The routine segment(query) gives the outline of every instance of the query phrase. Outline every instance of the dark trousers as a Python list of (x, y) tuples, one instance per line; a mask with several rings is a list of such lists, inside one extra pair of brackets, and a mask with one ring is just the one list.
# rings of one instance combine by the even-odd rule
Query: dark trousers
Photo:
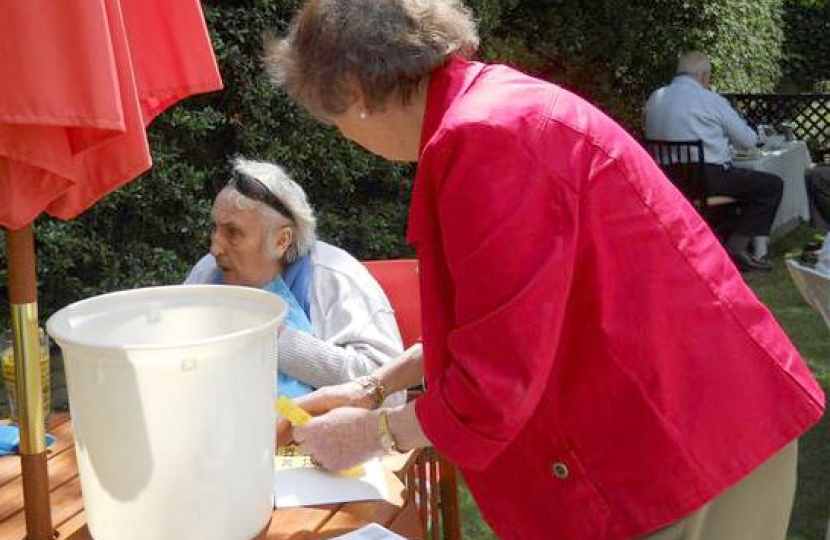
[(783, 194), (783, 182), (780, 177), (769, 173), (731, 166), (706, 165), (707, 196), (719, 195), (727, 196), (737, 200), (738, 213), (730, 227), (730, 233), (744, 237), (769, 236), (776, 212)]

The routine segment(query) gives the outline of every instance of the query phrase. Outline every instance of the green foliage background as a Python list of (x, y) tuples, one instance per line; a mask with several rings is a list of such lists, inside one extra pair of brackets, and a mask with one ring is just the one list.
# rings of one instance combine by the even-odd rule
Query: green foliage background
[(598, 104), (634, 131), (639, 131), (642, 104), (653, 89), (668, 82), (674, 74), (679, 53), (694, 49), (706, 51), (712, 59), (715, 75), (712, 82), (720, 92), (750, 92), (773, 91), (779, 78), (783, 32), (781, 0), (683, 0), (585, 0), (578, 2), (567, 0), (523, 1), (504, 15), (502, 22), (486, 45), (486, 54), (489, 59), (506, 61), (563, 85)]
[(812, 91), (830, 93), (830, 29), (830, 2), (823, 0), (787, 0), (784, 16), (785, 40), (784, 46), (785, 60), (782, 70), (781, 90), (791, 92)]
[[(283, 34), (299, 0), (207, 0), (202, 3), (225, 85), (224, 91), (187, 99), (160, 116), (148, 129), (155, 166), (151, 171), (105, 198), (81, 216), (65, 223), (44, 216), (35, 221), (41, 317), (74, 300), (113, 290), (182, 281), (190, 265), (206, 251), (209, 239), (209, 209), (213, 197), (226, 180), (231, 158), (237, 155), (280, 162), (305, 187), (318, 212), (320, 236), (349, 250), (361, 258), (395, 257), (411, 253), (404, 241), (408, 195), (414, 167), (385, 162), (342, 140), (332, 129), (316, 123), (270, 85), (259, 61), (265, 33)], [(788, 2), (794, 15), (782, 17), (782, 0), (471, 0), (482, 31), (482, 59), (514, 64), (524, 70), (555, 81), (597, 103), (633, 131), (639, 130), (640, 106), (650, 91), (670, 79), (678, 52), (692, 48), (707, 50), (714, 59), (717, 87), (723, 91), (755, 91), (775, 89), (782, 58), (799, 59), (804, 66), (817, 62), (807, 41), (783, 37), (800, 34), (801, 24), (815, 31), (815, 10), (827, 10), (826, 1)], [(787, 84), (812, 84), (820, 72), (792, 67)], [(0, 243), (0, 302), (5, 303), (7, 263)], [(783, 52), (781, 43), (790, 43), (793, 49)], [(8, 317), (2, 309), (0, 324)]]

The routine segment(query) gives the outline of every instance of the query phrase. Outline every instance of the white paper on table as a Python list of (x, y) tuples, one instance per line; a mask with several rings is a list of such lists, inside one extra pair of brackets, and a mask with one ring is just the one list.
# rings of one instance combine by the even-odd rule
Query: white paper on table
[(382, 526), (375, 523), (370, 523), (370, 524), (349, 533), (339, 536), (331, 538), (330, 540), (406, 540), (404, 537), (397, 534)]
[(275, 468), (275, 507), (280, 508), (365, 500), (389, 499), (389, 489), (386, 477), (386, 472), (379, 459), (375, 458), (363, 464), (363, 474), (358, 476), (341, 475), (310, 467), (286, 468)]

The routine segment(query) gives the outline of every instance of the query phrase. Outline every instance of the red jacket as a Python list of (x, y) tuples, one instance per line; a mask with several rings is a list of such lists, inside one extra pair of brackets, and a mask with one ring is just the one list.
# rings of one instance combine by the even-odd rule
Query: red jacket
[(420, 260), (427, 392), (415, 405), (423, 429), (435, 447), (459, 465), (486, 519), (503, 539), (607, 540), (637, 537), (678, 520), (731, 486), (818, 420), (824, 408), (824, 395), (784, 332), (747, 286), (710, 230), (632, 137), (593, 106), (562, 89), (507, 68), (455, 60), (432, 76), (407, 234)]

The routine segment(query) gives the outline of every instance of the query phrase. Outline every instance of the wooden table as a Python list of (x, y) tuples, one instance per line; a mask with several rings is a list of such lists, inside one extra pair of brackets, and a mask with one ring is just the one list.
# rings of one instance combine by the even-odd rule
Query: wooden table
[[(255, 540), (313, 540), (329, 538), (348, 532), (372, 522), (378, 523), (408, 538), (419, 540), (424, 536), (422, 527), (414, 501), (413, 490), (406, 488), (402, 482), (395, 483), (393, 478), (391, 501), (371, 501), (274, 510), (269, 526)], [(66, 413), (52, 415), (49, 432), (57, 438), (48, 456), (48, 471), (51, 496), (51, 512), (53, 524), (60, 540), (94, 540), (87, 529), (83, 506), (70, 421)], [(26, 534), (24, 517), (20, 460), (17, 456), (0, 457), (0, 540), (24, 540)], [(385, 463), (401, 478), (414, 461), (411, 456), (402, 455)]]

